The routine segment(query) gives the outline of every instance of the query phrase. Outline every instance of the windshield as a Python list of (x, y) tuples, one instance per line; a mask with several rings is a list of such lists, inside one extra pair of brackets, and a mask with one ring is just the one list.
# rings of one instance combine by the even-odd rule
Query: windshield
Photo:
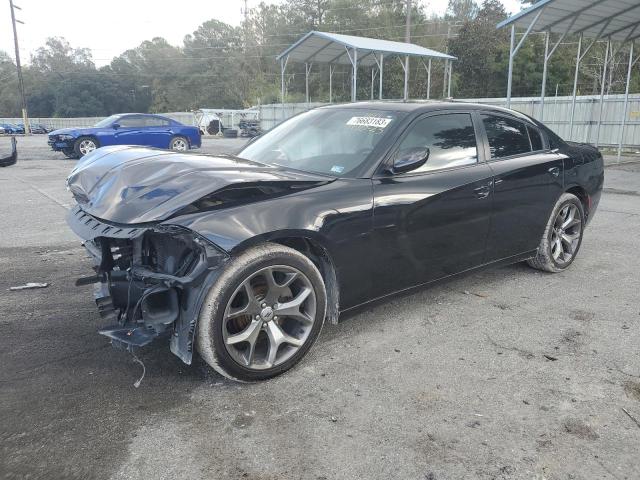
[(398, 121), (400, 113), (394, 112), (351, 108), (339, 109), (315, 109), (299, 115), (281, 124), (259, 138), (239, 153), (241, 157), (258, 162), (335, 176), (347, 176), (363, 164), (369, 155), (385, 134)]
[(95, 127), (105, 127), (109, 126), (114, 122), (121, 116), (119, 115), (113, 115), (111, 116), (106, 118), (100, 121), (93, 126)]

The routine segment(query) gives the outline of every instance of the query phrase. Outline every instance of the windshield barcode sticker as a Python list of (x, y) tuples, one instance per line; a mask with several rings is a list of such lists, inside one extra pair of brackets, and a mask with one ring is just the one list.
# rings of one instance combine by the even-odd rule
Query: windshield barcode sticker
[(383, 129), (393, 120), (388, 118), (374, 117), (353, 117), (345, 124), (352, 126), (362, 126), (379, 128)]

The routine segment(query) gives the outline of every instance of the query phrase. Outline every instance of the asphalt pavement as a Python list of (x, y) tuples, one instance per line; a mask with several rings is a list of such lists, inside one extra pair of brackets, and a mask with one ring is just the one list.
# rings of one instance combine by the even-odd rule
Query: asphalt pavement
[[(64, 216), (72, 202), (63, 181), (75, 162), (48, 150), (44, 136), (19, 139), (19, 163), (0, 170), (0, 429), (0, 478), (5, 479), (417, 479), (640, 479), (640, 303), (640, 162), (607, 166), (605, 190), (598, 212), (587, 230), (578, 258), (567, 272), (546, 275), (521, 264), (474, 273), (362, 311), (326, 328), (303, 363), (281, 377), (259, 384), (238, 384), (225, 380), (197, 359), (192, 366), (183, 365), (163, 344), (139, 352), (146, 372), (139, 388), (134, 387), (143, 369), (128, 353), (112, 349), (105, 338), (95, 333), (100, 324), (89, 287), (74, 287), (75, 278), (87, 275), (91, 266), (77, 238), (65, 227)], [(236, 149), (243, 140), (206, 139), (203, 151), (213, 153)], [(9, 292), (8, 288), (30, 282), (47, 282), (47, 288)]]

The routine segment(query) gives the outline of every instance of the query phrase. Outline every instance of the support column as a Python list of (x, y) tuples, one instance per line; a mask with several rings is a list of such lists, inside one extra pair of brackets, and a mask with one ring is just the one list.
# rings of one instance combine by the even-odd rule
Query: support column
[(371, 69), (371, 89), (370, 96), (372, 101), (374, 98), (374, 85), (375, 81), (374, 70), (375, 70), (373, 66)]
[(540, 115), (539, 120), (543, 122), (544, 114), (544, 106), (546, 89), (547, 73), (548, 69), (549, 51), (549, 47), (550, 33), (551, 32), (547, 31), (545, 37), (545, 47), (543, 67), (543, 71), (541, 91), (540, 104)]
[(572, 101), (570, 120), (570, 125), (569, 140), (572, 140), (573, 127), (574, 125), (575, 107), (577, 91), (577, 85), (579, 73), (579, 68), (581, 57), (582, 42), (583, 38), (582, 32), (579, 37), (578, 47), (576, 59), (576, 63), (573, 88)]
[(380, 54), (379, 73), (380, 76), (379, 81), (379, 100), (383, 100), (383, 64), (384, 58), (383, 54)]
[(403, 98), (405, 102), (408, 100), (408, 83), (409, 61), (409, 56), (405, 56), (404, 73), (404, 89)]
[(532, 21), (516, 46), (515, 43), (515, 25), (512, 24), (511, 29), (510, 45), (509, 64), (508, 76), (507, 95), (507, 108), (510, 108), (511, 101), (512, 85), (513, 65), (515, 56), (527, 37), (534, 27), (541, 15), (545, 10), (547, 6), (543, 6), (538, 12)]
[(605, 56), (603, 67), (601, 86), (600, 98), (599, 113), (597, 121), (597, 128), (596, 133), (595, 146), (598, 147), (603, 113), (604, 101), (605, 85), (608, 66), (608, 59), (609, 53), (611, 46), (611, 41), (610, 37), (607, 41)]
[(632, 70), (634, 63), (633, 59), (634, 47), (634, 42), (631, 40), (629, 59), (626, 82), (625, 94), (624, 101), (623, 114), (620, 131), (618, 150), (617, 157), (617, 162), (620, 163), (621, 159), (621, 154), (626, 123), (627, 113), (628, 109), (629, 89)]
[(447, 96), (449, 98), (451, 98), (451, 85), (452, 71), (452, 67), (453, 65), (452, 60), (449, 60), (448, 77)]
[(353, 49), (352, 70), (352, 74), (351, 97), (351, 101), (356, 103), (357, 99), (357, 60), (358, 62), (357, 55), (357, 49)]
[(443, 80), (442, 97), (445, 98), (446, 96), (446, 92), (447, 74), (448, 64), (448, 60), (445, 60), (444, 65), (443, 76)]
[(334, 65), (330, 64), (329, 65), (329, 103), (332, 103), (332, 78), (335, 67)]
[(280, 61), (281, 65), (281, 102), (284, 108), (285, 98), (285, 83), (284, 76), (286, 65), (285, 59), (283, 58), (282, 57)]
[(431, 74), (432, 60), (430, 57), (428, 61), (427, 76), (427, 86), (426, 99), (430, 99), (431, 79)]
[(511, 26), (510, 45), (509, 55), (508, 74), (507, 92), (506, 107), (510, 109), (511, 102), (512, 84), (513, 64), (514, 58), (515, 36), (515, 26), (513, 25)]
[(309, 91), (309, 76), (312, 65), (313, 64), (305, 63), (305, 93), (306, 103), (308, 104), (310, 100)]

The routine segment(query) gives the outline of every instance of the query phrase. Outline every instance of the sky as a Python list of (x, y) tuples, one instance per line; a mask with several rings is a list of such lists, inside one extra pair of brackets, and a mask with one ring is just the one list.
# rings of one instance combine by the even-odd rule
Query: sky
[[(205, 21), (213, 18), (232, 25), (239, 25), (243, 16), (244, 0), (182, 0), (178, 2), (167, 0), (109, 0), (105, 1), (87, 0), (14, 0), (15, 4), (21, 7), (23, 11), (17, 11), (16, 17), (26, 23), (18, 26), (21, 60), (28, 64), (30, 54), (45, 43), (47, 37), (64, 36), (74, 48), (90, 48), (97, 66), (107, 65), (112, 58), (131, 48), (135, 48), (143, 41), (158, 36), (163, 37), (175, 45), (181, 45), (185, 35), (192, 32)], [(8, 2), (0, 0), (0, 48), (14, 57), (13, 37)], [(427, 12), (441, 14), (446, 10), (448, 0), (415, 0), (427, 6)], [(516, 12), (521, 9), (520, 0), (501, 0), (508, 12)], [(261, 0), (247, 0), (249, 8), (257, 6)], [(279, 3), (283, 0), (264, 0), (267, 4)]]

